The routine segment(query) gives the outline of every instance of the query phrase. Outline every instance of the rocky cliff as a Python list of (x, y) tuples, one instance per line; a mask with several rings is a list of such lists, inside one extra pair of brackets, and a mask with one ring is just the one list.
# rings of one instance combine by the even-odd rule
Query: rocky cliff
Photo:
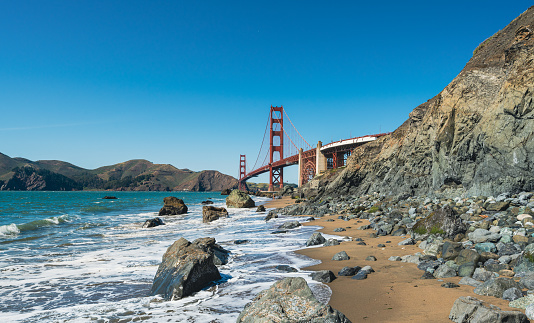
[(308, 188), (309, 194), (360, 194), (376, 191), (388, 194), (443, 194), (451, 190), (472, 195), (489, 195), (503, 192), (534, 191), (534, 48), (534, 7), (531, 7), (508, 25), (478, 46), (475, 50), (473, 56), (458, 76), (438, 95), (414, 109), (407, 120), (390, 135), (355, 149), (345, 169), (329, 179), (324, 176), (313, 180)]

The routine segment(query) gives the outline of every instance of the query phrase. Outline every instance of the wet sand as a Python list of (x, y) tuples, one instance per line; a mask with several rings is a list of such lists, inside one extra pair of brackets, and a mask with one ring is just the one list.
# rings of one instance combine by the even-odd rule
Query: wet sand
[[(518, 310), (508, 307), (508, 301), (493, 297), (477, 295), (473, 293), (474, 287), (462, 285), (458, 288), (445, 288), (440, 286), (445, 282), (451, 282), (458, 283), (462, 277), (445, 278), (442, 282), (435, 279), (420, 279), (423, 273), (415, 264), (389, 261), (389, 256), (403, 256), (423, 251), (416, 246), (398, 246), (397, 243), (409, 237), (381, 236), (375, 239), (368, 236), (376, 230), (357, 230), (359, 226), (370, 223), (366, 220), (354, 220), (346, 221), (339, 219), (335, 216), (326, 216), (305, 224), (325, 227), (319, 232), (357, 238), (362, 238), (367, 245), (359, 245), (354, 241), (346, 241), (337, 246), (300, 249), (298, 253), (322, 261), (321, 264), (305, 268), (309, 270), (331, 270), (338, 277), (332, 282), (327, 284), (332, 290), (332, 296), (329, 304), (334, 308), (341, 311), (353, 322), (452, 322), (447, 318), (454, 302), (459, 296), (472, 296), (497, 306), (504, 310)], [(339, 270), (346, 266), (364, 266), (369, 264), (376, 271), (363, 280), (354, 280), (350, 277), (338, 276)], [(345, 250), (351, 259), (343, 261), (331, 261), (333, 254)], [(337, 233), (332, 230), (339, 227), (347, 228), (345, 232)], [(377, 261), (368, 261), (364, 260), (370, 255), (376, 256)], [(378, 244), (386, 244), (384, 248), (377, 247)], [(334, 219), (334, 222), (326, 222), (327, 219)]]

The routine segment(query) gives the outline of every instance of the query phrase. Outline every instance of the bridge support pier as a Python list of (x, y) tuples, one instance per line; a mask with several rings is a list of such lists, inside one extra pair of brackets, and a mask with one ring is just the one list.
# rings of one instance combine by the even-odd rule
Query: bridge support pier
[(301, 147), (299, 150), (298, 169), (298, 187), (301, 187), (303, 183), (303, 177), (302, 173), (304, 165), (303, 164), (303, 150)]
[(321, 152), (322, 143), (323, 142), (319, 141), (318, 142), (316, 150), (316, 175), (319, 175), (327, 170), (327, 159), (325, 155)]

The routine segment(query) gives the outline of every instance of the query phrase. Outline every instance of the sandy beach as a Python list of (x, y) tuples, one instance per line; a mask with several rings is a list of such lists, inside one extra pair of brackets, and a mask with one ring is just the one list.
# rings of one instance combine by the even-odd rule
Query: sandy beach
[[(376, 230), (358, 230), (359, 226), (368, 224), (368, 220), (357, 220), (345, 221), (334, 216), (326, 216), (304, 224), (324, 227), (318, 231), (323, 233), (340, 235), (363, 239), (367, 245), (359, 245), (354, 241), (346, 241), (337, 246), (310, 248), (299, 250), (298, 253), (322, 261), (321, 264), (305, 268), (309, 270), (331, 270), (338, 277), (332, 282), (327, 284), (332, 290), (330, 305), (334, 308), (341, 311), (353, 322), (450, 322), (448, 315), (455, 300), (461, 296), (472, 296), (497, 306), (504, 310), (518, 310), (508, 307), (508, 301), (497, 298), (473, 294), (474, 287), (462, 285), (458, 288), (445, 288), (440, 286), (445, 282), (451, 282), (458, 283), (461, 277), (446, 278), (441, 281), (434, 279), (420, 279), (423, 273), (415, 264), (389, 261), (389, 256), (402, 256), (423, 251), (416, 246), (398, 246), (397, 244), (408, 237), (382, 236), (373, 239), (369, 236)], [(346, 266), (364, 266), (369, 264), (376, 271), (363, 280), (355, 280), (350, 277), (338, 276), (339, 270)], [(350, 256), (350, 260), (340, 261), (331, 261), (333, 254), (344, 250)], [(378, 261), (365, 261), (366, 257), (374, 255)], [(345, 232), (337, 233), (333, 230), (339, 227), (346, 228)], [(385, 244), (387, 247), (377, 247), (378, 244)], [(334, 222), (327, 222), (326, 219), (334, 219)]]
[(268, 201), (263, 205), (267, 208), (282, 208), (288, 205), (294, 204), (294, 201), (296, 201), (289, 196), (285, 196), (279, 199), (273, 199)]

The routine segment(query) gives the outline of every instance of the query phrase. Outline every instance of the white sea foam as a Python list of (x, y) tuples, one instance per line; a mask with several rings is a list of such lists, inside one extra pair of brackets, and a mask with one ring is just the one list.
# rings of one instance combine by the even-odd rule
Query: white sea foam
[(13, 235), (19, 234), (20, 232), (20, 231), (15, 223), (7, 225), (0, 226), (0, 236)]

